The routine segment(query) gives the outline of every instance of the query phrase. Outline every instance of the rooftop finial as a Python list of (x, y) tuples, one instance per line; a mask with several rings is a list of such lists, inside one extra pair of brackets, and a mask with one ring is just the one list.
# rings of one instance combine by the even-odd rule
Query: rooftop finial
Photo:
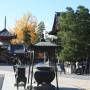
[(6, 30), (6, 15), (5, 18), (5, 27), (4, 27)]

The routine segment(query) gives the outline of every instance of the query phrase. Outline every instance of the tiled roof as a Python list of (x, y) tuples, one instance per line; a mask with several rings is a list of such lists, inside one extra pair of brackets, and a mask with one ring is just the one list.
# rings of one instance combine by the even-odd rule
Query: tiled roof
[(13, 36), (6, 28), (1, 31), (0, 32), (0, 36), (7, 36), (5, 37)]
[(56, 35), (59, 30), (58, 23), (59, 25), (59, 22), (60, 12), (56, 12), (55, 15), (53, 24), (52, 31), (49, 32), (49, 34)]
[(50, 48), (50, 46), (54, 47), (59, 46), (55, 44), (50, 42), (40, 42), (34, 45), (37, 46), (49, 46)]

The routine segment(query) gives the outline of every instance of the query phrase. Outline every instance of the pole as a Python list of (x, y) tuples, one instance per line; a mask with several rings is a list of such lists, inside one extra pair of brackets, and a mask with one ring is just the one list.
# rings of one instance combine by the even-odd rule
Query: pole
[(6, 15), (5, 18), (5, 24), (4, 28), (6, 29)]
[[(29, 84), (30, 73), (30, 69), (31, 67), (29, 62), (29, 69), (28, 78), (28, 82)], [(30, 54), (30, 60), (31, 58), (31, 52)]]
[(57, 71), (56, 62), (55, 65), (55, 70), (56, 80), (57, 90), (59, 90), (58, 83), (58, 78)]
[[(57, 90), (59, 90), (58, 84), (58, 80), (57, 69), (56, 60), (55, 63), (55, 68), (56, 80)], [(56, 50), (55, 51), (56, 53)]]
[(44, 51), (44, 64), (46, 61), (46, 53)]
[(33, 53), (32, 58), (32, 63), (31, 74), (31, 80), (30, 87), (31, 85), (30, 90), (32, 90), (32, 85), (33, 73), (33, 68), (34, 56), (34, 50), (33, 52), (32, 55)]

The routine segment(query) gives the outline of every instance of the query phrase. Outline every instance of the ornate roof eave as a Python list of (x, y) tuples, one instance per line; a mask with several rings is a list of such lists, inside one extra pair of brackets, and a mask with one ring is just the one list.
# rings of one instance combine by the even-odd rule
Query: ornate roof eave
[(58, 31), (59, 31), (57, 26), (58, 22), (58, 17), (60, 16), (60, 12), (56, 12), (55, 14), (54, 21), (52, 29), (53, 30), (49, 32), (49, 34), (56, 35)]
[(0, 32), (0, 40), (8, 40), (16, 38), (16, 35), (10, 33), (6, 28), (6, 15), (5, 17), (5, 26), (3, 30), (1, 31)]
[(51, 51), (52, 49), (52, 51), (58, 48), (60, 46), (50, 42), (39, 42), (33, 45), (30, 45), (28, 49), (30, 50), (41, 51)]
[(35, 46), (39, 47), (37, 46), (45, 47), (43, 46), (50, 47), (55, 47), (59, 46), (55, 44), (50, 42), (40, 42), (34, 45)]
[(16, 35), (10, 33), (7, 29), (2, 29), (4, 30), (0, 31), (0, 39), (11, 39), (16, 38)]

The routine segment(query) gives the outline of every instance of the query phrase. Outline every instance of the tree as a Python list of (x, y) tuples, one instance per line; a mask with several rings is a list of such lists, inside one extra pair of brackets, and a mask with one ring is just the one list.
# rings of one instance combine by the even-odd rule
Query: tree
[(20, 43), (24, 43), (26, 45), (27, 43), (27, 45), (31, 43), (35, 43), (36, 37), (37, 21), (35, 17), (33, 17), (30, 13), (28, 14), (23, 15), (20, 19), (16, 21), (16, 24), (14, 28), (13, 29), (14, 32), (17, 36), (18, 37), (11, 42)]
[(90, 49), (89, 49), (90, 47), (88, 45), (90, 42), (90, 14), (88, 9), (83, 6), (79, 6), (75, 12), (71, 7), (68, 7), (66, 12), (61, 12), (59, 20), (59, 26), (60, 30), (57, 35), (59, 40), (60, 40), (61, 43), (60, 44), (62, 48), (63, 49), (59, 51), (59, 53), (60, 59), (67, 60), (73, 60), (75, 58), (84, 58), (88, 56), (90, 56)]
[(41, 36), (43, 33), (45, 29), (45, 25), (43, 21), (41, 21), (38, 25), (37, 38), (37, 42), (41, 40)]
[(59, 52), (60, 56), (59, 54), (61, 60), (65, 60), (68, 59), (69, 60), (74, 54), (74, 44), (76, 40), (75, 39), (72, 33), (72, 32), (74, 28), (73, 27), (75, 23), (74, 20), (75, 22), (75, 17), (74, 12), (72, 8), (68, 7), (66, 12), (62, 12), (60, 16), (60, 21), (59, 19), (60, 23), (59, 21), (60, 25), (59, 28), (60, 26), (60, 32), (58, 32), (58, 39), (59, 39), (61, 43), (60, 42), (62, 49), (60, 52), (59, 50), (60, 54)]
[(81, 56), (85, 58), (90, 56), (90, 48), (89, 50), (90, 47), (88, 45), (90, 42), (90, 38), (89, 40), (90, 34), (90, 14), (88, 9), (83, 6), (78, 6), (78, 7), (75, 14), (76, 14), (77, 26), (77, 31), (78, 29), (77, 34), (78, 39), (77, 37), (78, 41), (77, 49), (78, 47), (78, 52), (81, 52), (79, 54), (83, 55)]
[(31, 43), (31, 37), (30, 32), (27, 27), (23, 32), (23, 40), (26, 46), (27, 45)]

